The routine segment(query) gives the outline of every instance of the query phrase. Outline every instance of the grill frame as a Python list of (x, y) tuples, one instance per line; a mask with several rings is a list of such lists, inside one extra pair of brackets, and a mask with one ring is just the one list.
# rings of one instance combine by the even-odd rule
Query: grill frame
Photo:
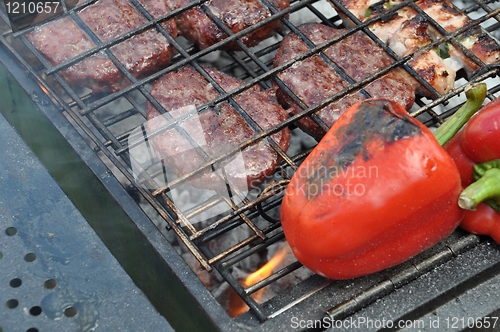
[[(102, 152), (132, 184), (134, 180), (126, 161), (122, 160), (122, 156), (127, 157), (127, 147), (120, 142), (124, 139), (115, 137), (93, 112), (116, 99), (125, 96), (129, 91), (138, 90), (151, 102), (155, 103), (158, 108), (165, 111), (149, 94), (146, 85), (165, 73), (179, 68), (188, 63), (193, 64), (203, 71), (196, 61), (214, 51), (220, 46), (235, 40), (249, 31), (246, 31), (235, 35), (205, 50), (198, 52), (191, 48), (185, 49), (170, 37), (169, 41), (177, 48), (185, 59), (176, 62), (167, 68), (144, 79), (137, 80), (126, 73), (133, 84), (120, 92), (110, 94), (89, 103), (92, 97), (86, 96), (80, 98), (77, 92), (64, 82), (56, 72), (72, 64), (72, 61), (52, 68), (40, 55), (39, 60), (45, 68), (45, 73), (54, 77), (72, 99), (68, 104), (40, 75), (40, 69), (34, 68), (20, 56), (16, 55), (17, 51), (11, 46), (4, 35), (1, 40), (39, 83), (48, 91), (48, 95), (77, 125), (95, 145), (95, 150)], [(253, 314), (261, 321), (275, 317), (275, 313), (270, 313), (248, 295), (267, 285), (276, 279), (301, 267), (296, 263), (278, 272), (255, 286), (244, 289), (228, 269), (251, 252), (249, 251), (229, 256), (240, 248), (229, 248), (227, 255), (217, 256), (202, 244), (216, 237), (221, 233), (203, 232), (189, 235), (179, 227), (173, 215), (177, 212), (174, 203), (167, 203), (167, 208), (155, 199), (160, 195), (166, 202), (165, 187), (150, 193), (139, 187), (137, 189), (141, 194), (166, 220), (165, 228), (173, 229), (180, 238), (193, 245), (190, 249), (206, 270), (215, 268), (251, 308)], [(256, 84), (262, 84), (265, 80), (276, 79), (275, 74), (309, 55), (318, 53), (336, 40), (335, 39), (325, 44), (313, 48), (307, 53), (294, 61), (273, 69), (268, 68), (253, 51), (237, 41), (247, 57), (234, 62), (254, 61), (258, 68), (247, 72), (248, 76), (252, 78), (239, 88), (223, 95), (210, 103), (197, 108), (198, 113), (216, 103), (229, 100), (238, 93)], [(260, 139), (267, 139), (273, 133), (293, 124), (297, 119), (311, 114), (323, 106), (356, 88), (382, 75), (385, 72), (380, 72), (360, 82), (349, 89), (338, 94), (313, 107), (306, 107), (303, 113), (288, 120), (269, 130), (256, 129), (259, 134), (250, 140), (242, 143), (237, 149), (210, 161), (197, 170), (180, 178), (179, 182), (196, 174), (212, 164), (228, 156)], [(419, 109), (413, 112), (412, 116), (419, 116), (425, 112), (431, 116), (426, 125), (438, 123), (457, 109), (458, 105), (440, 114), (434, 112), (432, 108), (463, 92), (467, 85), (463, 85), (447, 95), (438, 97), (433, 101), (425, 104), (419, 100)], [(232, 212), (232, 216), (240, 215), (251, 209), (255, 209), (259, 213), (267, 208), (259, 203), (276, 196), (274, 189), (279, 193), (283, 191), (288, 176), (284, 176), (282, 180), (273, 186), (268, 187), (267, 196)], [(249, 243), (259, 240), (263, 241), (250, 250), (255, 251), (266, 248), (270, 244), (283, 239), (283, 235), (275, 234), (267, 240), (265, 234), (274, 231), (279, 225), (271, 223), (269, 227), (248, 240)], [(134, 31), (131, 35), (153, 26), (165, 35), (165, 31), (161, 28), (160, 23), (187, 9), (202, 3), (204, 1), (195, 1), (186, 8), (179, 9), (161, 18), (152, 21)], [(287, 14), (312, 5), (316, 0), (294, 2), (289, 9), (276, 13), (269, 20), (278, 18), (293, 27), (295, 26), (283, 17)], [(287, 166), (293, 169), (297, 167), (297, 161), (306, 155), (307, 151), (297, 156), (288, 156), (282, 151), (277, 150)], [(102, 50), (131, 36), (124, 35), (83, 54), (87, 56)], [(358, 25), (355, 29), (349, 30), (348, 34), (362, 30), (387, 49), (366, 27), (373, 21), (367, 21)], [(222, 233), (242, 223), (245, 221), (228, 219), (220, 222), (223, 227), (218, 231)], [(490, 70), (482, 73), (468, 82), (481, 81), (498, 73), (498, 68), (491, 66)], [(107, 140), (100, 139), (80, 118), (85, 117)], [(16, 38), (20, 38), (34, 54), (38, 53), (23, 36), (24, 31), (12, 34)], [(302, 294), (304, 300), (321, 291), (331, 283), (328, 282), (311, 293)], [(107, 50), (106, 53), (121, 70), (126, 71)], [(404, 64), (409, 58), (396, 59), (394, 67)], [(497, 85), (489, 90), (489, 99), (500, 89)], [(460, 31), (447, 35), (446, 39), (459, 44), (453, 39)], [(86, 5), (81, 5), (69, 10), (70, 15)], [(194, 237), (201, 236), (199, 244), (192, 243)], [(114, 145), (116, 156), (107, 149)], [(472, 243), (477, 241), (477, 237), (467, 237)], [(375, 293), (382, 296), (384, 287)], [(336, 21), (339, 19), (332, 16), (328, 21)], [(487, 19), (495, 15), (489, 14), (482, 18)], [(132, 1), (135, 6), (141, 7), (136, 1)], [(91, 31), (86, 28), (86, 32), (92, 36)], [(264, 71), (260, 75), (254, 71)], [(257, 25), (250, 30), (261, 27)], [(258, 226), (254, 225), (256, 230), (260, 230)], [(76, 105), (78, 112), (73, 111)], [(345, 315), (350, 311), (342, 311)], [(94, 35), (95, 43), (99, 44)], [(233, 54), (233, 59), (239, 55)], [(406, 65), (405, 69), (412, 71)], [(482, 23), (480, 19), (476, 24)], [(341, 35), (338, 39), (346, 37)], [(206, 78), (214, 84), (213, 80)], [(141, 106), (135, 102), (136, 107)], [(407, 0), (404, 4), (411, 3)], [(317, 119), (322, 126), (321, 120)], [(240, 110), (244, 116), (244, 111)], [(277, 202), (272, 202), (271, 206)]]
[[(15, 129), (61, 187), (118, 261), (159, 312), (163, 315), (176, 330), (187, 330), (208, 328), (234, 331), (237, 327), (189, 267), (185, 263), (170, 244), (158, 231), (151, 221), (88, 143), (63, 114), (61, 108), (55, 105), (27, 71), (22, 63), (23, 59), (17, 59), (2, 43), (0, 49), (0, 61), (4, 69), (13, 77), (7, 77), (9, 86), (19, 86), (24, 94), (19, 93), (14, 87), (5, 94), (12, 99), (11, 105), (23, 105), (21, 109), (1, 109), (4, 116)], [(90, 197), (95, 195), (104, 201), (113, 202), (112, 207), (119, 225), (132, 230), (141, 240), (142, 244), (154, 273), (134, 277), (138, 267), (121, 255), (121, 250), (110, 237), (110, 233), (100, 227), (107, 221), (87, 210), (88, 200), (79, 195)], [(46, 153), (47, 147), (39, 144), (42, 137), (49, 137), (42, 141), (51, 144), (49, 150), (55, 147), (60, 155), (67, 157), (62, 165)], [(27, 133), (23, 123), (26, 118), (39, 120), (39, 126), (32, 126)], [(171, 310), (176, 307), (184, 308), (181, 313)], [(193, 312), (192, 307), (198, 307), (204, 309)], [(74, 192), (75, 184), (79, 188), (77, 196)], [(174, 296), (182, 297), (181, 304)], [(162, 280), (170, 280), (166, 286)], [(61, 182), (61, 178), (71, 179)]]

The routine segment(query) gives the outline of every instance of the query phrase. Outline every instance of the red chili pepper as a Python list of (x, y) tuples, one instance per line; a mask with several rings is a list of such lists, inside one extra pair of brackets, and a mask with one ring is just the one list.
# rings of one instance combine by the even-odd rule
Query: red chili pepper
[(490, 236), (493, 240), (500, 244), (500, 214), (488, 205), (484, 203), (480, 203), (475, 210), (469, 210), (465, 211), (464, 217), (460, 224), (462, 228), (469, 232), (480, 235), (486, 235)]
[(500, 243), (500, 159), (474, 166), (475, 176), (480, 178), (466, 188), (461, 194), (459, 200), (459, 205), (466, 210), (464, 217), (460, 225), (462, 228), (472, 233), (491, 236), (497, 243)]
[(460, 177), (457, 169), (450, 157), (427, 128), (409, 115), (401, 105), (386, 99), (368, 99), (349, 108), (337, 121), (297, 170), (291, 180), (284, 197), (281, 210), (282, 226), (286, 237), (297, 259), (304, 265), (318, 274), (335, 279), (353, 278), (376, 272), (398, 264), (421, 252), (445, 238), (456, 228), (464, 213), (456, 204), (461, 190)]
[(475, 116), (469, 120), (462, 130), (453, 137), (445, 146), (446, 149), (456, 163), (461, 175), (463, 186), (466, 187), (472, 183), (473, 165), (497, 159), (500, 159), (500, 99), (496, 99), (486, 104)]
[[(456, 164), (461, 176), (463, 186), (467, 188), (461, 196), (462, 197), (460, 205), (467, 209), (476, 209), (466, 211), (460, 226), (464, 229), (472, 233), (491, 236), (496, 242), (500, 243), (500, 213), (491, 207), (497, 204), (490, 200), (486, 203), (478, 204), (485, 198), (478, 198), (474, 195), (474, 203), (464, 202), (470, 199), (472, 190), (479, 191), (483, 196), (485, 191), (482, 183), (487, 180), (484, 179), (478, 183), (474, 181), (474, 165), (480, 163), (486, 163), (475, 167), (484, 175), (486, 167), (495, 168), (489, 161), (500, 159), (500, 99), (496, 99), (486, 104), (475, 116), (474, 115), (459, 133), (445, 145), (446, 150), (451, 156)], [(475, 177), (482, 177), (477, 172)]]

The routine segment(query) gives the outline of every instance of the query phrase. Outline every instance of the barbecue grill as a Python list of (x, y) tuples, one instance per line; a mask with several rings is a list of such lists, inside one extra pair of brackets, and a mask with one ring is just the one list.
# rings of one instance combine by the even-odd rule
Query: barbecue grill
[[(476, 318), (493, 323), (488, 317), (500, 317), (500, 248), (489, 239), (466, 233), (459, 229), (443, 242), (401, 265), (376, 274), (352, 280), (332, 281), (311, 273), (290, 256), (271, 273), (252, 285), (244, 284), (242, 278), (268, 261), (285, 242), (279, 220), (279, 206), (291, 174), (317, 143), (293, 125), (298, 118), (309, 116), (326, 130), (325, 124), (313, 113), (323, 106), (376, 79), (380, 72), (318, 104), (308, 107), (279, 80), (277, 74), (307, 56), (320, 53), (334, 41), (321, 45), (312, 45), (306, 55), (273, 69), (272, 60), (283, 36), (290, 30), (300, 35), (297, 27), (300, 22), (319, 22), (334, 27), (343, 26), (339, 14), (327, 1), (310, 0), (292, 1), (289, 8), (279, 11), (263, 0), (273, 14), (253, 27), (234, 34), (199, 0), (155, 20), (136, 0), (129, 0), (148, 20), (147, 24), (103, 44), (82, 21), (76, 20), (98, 46), (75, 58), (55, 66), (51, 65), (25, 37), (33, 26), (13, 32), (4, 7), (0, 12), (0, 60), (5, 68), (0, 68), (9, 88), (1, 91), (2, 99), (9, 100), (14, 109), (2, 109), (4, 115), (23, 137), (135, 282), (158, 310), (176, 330), (209, 329), (274, 331), (278, 329), (322, 330), (360, 328), (367, 331), (390, 327), (386, 322), (404, 322), (409, 330), (432, 330), (438, 321), (439, 330), (463, 330)], [(255, 85), (267, 90), (274, 84), (285, 90), (303, 109), (302, 113), (266, 130), (252, 124), (257, 134), (229, 152), (214, 158), (206, 157), (204, 166), (160, 186), (154, 179), (168, 174), (154, 155), (145, 163), (132, 151), (150, 138), (144, 131), (145, 105), (148, 101), (165, 112), (150, 94), (151, 85), (158, 77), (191, 64), (219, 90), (223, 91), (200, 66), (206, 63), (243, 80), (245, 84), (196, 109), (200, 112), (223, 101), (235, 104), (234, 95)], [(175, 190), (187, 180), (259, 140), (267, 140), (282, 160), (273, 177), (235, 202), (214, 192), (186, 208), (178, 203)], [(436, 127), (457, 110), (465, 101), (465, 89), (475, 82), (487, 82), (489, 100), (494, 99), (500, 88), (499, 65), (484, 65), (468, 50), (462, 52), (481, 67), (471, 76), (459, 72), (454, 89), (442, 96), (407, 65), (408, 58), (399, 58), (367, 28), (373, 20), (361, 23), (337, 1), (332, 1), (341, 13), (358, 23), (347, 33), (362, 30), (388, 52), (395, 60), (391, 68), (400, 67), (407, 71), (431, 92), (432, 98), (418, 97), (410, 113), (430, 127)], [(144, 78), (133, 78), (108, 49), (114, 45), (150, 27), (157, 28), (178, 51), (170, 66)], [(68, 85), (59, 75), (62, 70), (98, 52), (104, 52), (131, 83), (118, 92), (94, 94), (87, 89)], [(198, 49), (186, 40), (173, 38), (161, 27), (160, 23), (199, 4), (230, 37), (203, 50)], [(492, 0), (453, 3), (472, 19), (469, 25), (453, 33), (442, 32), (443, 40), (427, 45), (428, 49), (446, 41), (458, 45), (457, 36), (468, 28), (478, 25), (493, 35), (498, 34), (500, 6)], [(149, 268), (146, 276), (127, 256), (110, 233), (132, 227), (145, 248), (141, 253), (151, 255), (143, 259)], [(281, 20), (284, 26), (271, 38), (254, 47), (247, 47), (237, 39), (273, 20)], [(121, 220), (103, 220), (89, 206), (85, 196), (110, 198)], [(73, 156), (63, 168), (44, 155), (44, 149), (55, 147), (41, 146), (37, 139), (48, 135), (50, 144), (61, 146), (65, 156)], [(292, 129), (292, 142), (289, 151), (282, 151), (269, 137), (286, 127)], [(243, 303), (248, 307), (248, 311), (235, 317), (229, 315), (226, 309)], [(63, 14), (74, 17), (76, 12), (96, 1), (91, 1), (66, 9)], [(43, 126), (27, 125), (28, 117), (41, 113)], [(221, 47), (235, 41), (242, 50), (234, 52), (219, 51)], [(403, 6), (415, 6), (412, 1), (406, 1), (388, 11), (393, 12)], [(197, 222), (205, 214), (211, 215), (209, 221)], [(32, 101), (21, 110), (15, 105), (26, 105), (27, 99)], [(439, 26), (428, 17), (432, 25)]]

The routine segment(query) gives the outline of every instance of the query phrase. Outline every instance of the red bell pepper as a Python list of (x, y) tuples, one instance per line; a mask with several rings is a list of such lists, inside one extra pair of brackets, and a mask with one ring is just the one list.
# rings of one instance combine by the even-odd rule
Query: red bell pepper
[(283, 231), (297, 259), (304, 265), (318, 274), (335, 279), (353, 278), (376, 272), (400, 263), (423, 251), (449, 235), (460, 222), (464, 211), (458, 207), (457, 200), (461, 190), (460, 175), (452, 159), (441, 146), (454, 135), (482, 104), (486, 94), (486, 84), (478, 84), (466, 92), (467, 103), (432, 134), (425, 126), (409, 115), (402, 106), (388, 99), (369, 99), (354, 105), (344, 112), (296, 171), (287, 188), (282, 202), (281, 215)]
[(287, 188), (281, 208), (281, 216), (283, 231), (297, 259), (304, 265), (318, 274), (335, 279), (353, 278), (376, 272), (398, 264), (423, 251), (446, 237), (456, 228), (464, 213), (456, 204), (461, 190), (460, 177), (457, 169), (450, 157), (427, 128), (407, 113), (403, 107), (393, 101), (385, 99), (368, 99), (349, 108), (334, 124), (324, 137), (296, 171)]

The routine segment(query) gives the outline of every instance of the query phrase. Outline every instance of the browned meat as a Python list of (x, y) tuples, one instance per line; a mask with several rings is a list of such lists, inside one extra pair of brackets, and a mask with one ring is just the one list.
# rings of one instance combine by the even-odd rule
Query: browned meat
[[(444, 59), (439, 55), (437, 49), (433, 48), (425, 52), (417, 52), (422, 48), (433, 41), (429, 33), (430, 29), (429, 24), (421, 15), (417, 15), (403, 22), (397, 33), (393, 35), (389, 42), (389, 46), (401, 57), (414, 54), (413, 58), (407, 63), (440, 94), (444, 94), (453, 89), (456, 77), (456, 73), (460, 68), (452, 58)], [(416, 93), (433, 98), (426, 90), (419, 89)]]
[[(296, 63), (277, 75), (309, 108), (349, 87), (349, 82), (343, 78), (318, 54)], [(392, 64), (393, 60), (364, 33), (358, 32), (347, 37), (325, 49), (323, 53), (355, 81), (360, 81)], [(364, 90), (374, 97), (385, 97), (393, 99), (408, 109), (413, 105), (415, 96), (415, 89), (418, 84), (406, 71), (396, 68), (365, 86)], [(294, 33), (289, 33), (283, 40), (277, 52), (274, 62), (275, 67), (295, 58), (309, 49), (302, 39)], [(320, 119), (324, 121), (330, 127), (347, 107), (367, 97), (359, 92), (350, 94), (332, 103), (316, 112)], [(319, 45), (341, 34), (347, 30), (335, 29), (316, 23), (301, 25), (298, 29), (315, 44)], [(300, 128), (318, 140), (326, 133), (311, 118), (305, 117), (297, 122)], [(277, 93), (278, 99), (287, 107), (292, 116), (303, 111), (285, 92), (279, 89)]]
[(500, 46), (496, 39), (495, 39), (489, 34), (484, 31), (478, 32), (473, 32), (474, 30), (473, 28), (469, 33), (469, 35), (465, 34), (462, 36), (465, 44), (470, 37), (470, 42), (473, 42), (472, 46), (470, 49), (474, 54), (486, 64), (496, 64), (500, 63)]
[[(427, 14), (442, 26), (446, 31), (451, 32), (456, 30), (462, 27), (470, 21), (469, 18), (453, 6), (449, 0), (416, 0), (415, 3)], [(362, 22), (370, 18), (383, 14), (394, 6), (403, 2), (403, 0), (339, 0), (343, 5)], [(398, 10), (392, 17), (383, 19), (383, 22), (376, 22), (375, 25), (382, 23), (387, 23), (395, 19), (402, 18), (409, 19), (418, 13), (408, 6)], [(346, 23), (352, 24), (348, 18), (343, 15), (344, 19)], [(391, 33), (396, 33), (397, 29), (391, 31)]]
[[(50, 64), (54, 66), (71, 59), (78, 55), (95, 47), (89, 36), (68, 16), (43, 25), (27, 35), (28, 40), (45, 56)], [(155, 30), (151, 29), (124, 41), (109, 49), (133, 76), (139, 78), (168, 65), (176, 50), (170, 45), (165, 37)], [(145, 24), (147, 20), (126, 0), (101, 0), (81, 10), (78, 15), (98, 37), (102, 42), (106, 42)], [(95, 93), (105, 91), (117, 91), (130, 84), (123, 74), (104, 53), (99, 52), (63, 70), (60, 74), (70, 85), (88, 87)], [(170, 11), (163, 1), (155, 0), (140, 0), (139, 2), (148, 10), (153, 17), (161, 17)], [(175, 37), (178, 33), (174, 20), (170, 20), (162, 25), (168, 33)]]
[[(180, 125), (203, 149), (210, 157), (218, 157), (236, 147), (242, 142), (255, 136), (255, 132), (228, 102), (222, 102), (214, 107), (203, 110), (198, 117), (191, 118)], [(166, 110), (177, 117), (220, 96), (216, 89), (210, 84), (193, 67), (189, 66), (178, 71), (167, 74), (154, 83), (151, 93)], [(223, 167), (230, 184), (242, 190), (255, 187), (273, 173), (279, 161), (279, 155), (274, 151), (266, 140), (262, 140), (242, 150), (242, 163), (238, 162), (225, 161), (218, 166)], [(182, 176), (202, 166), (206, 161), (176, 129), (169, 129), (154, 137), (153, 144), (156, 154), (164, 163), (173, 168), (177, 175)], [(267, 129), (278, 124), (287, 118), (287, 114), (276, 101), (274, 92), (262, 91), (255, 86), (236, 95), (234, 99), (262, 129)], [(209, 189), (226, 188), (215, 172), (205, 172), (201, 175), (188, 181), (193, 187)], [(210, 76), (227, 92), (239, 87), (243, 82), (209, 67), (204, 67)], [(146, 108), (148, 121), (148, 130), (153, 131), (165, 125), (168, 121), (149, 103)], [(290, 137), (289, 129), (286, 128), (270, 136), (284, 151), (288, 148)]]
[[(473, 22), (469, 17), (453, 6), (449, 0), (419, 0), (415, 2), (423, 11), (449, 33), (453, 32)], [(468, 30), (457, 38), (465, 48), (471, 51), (482, 61), (486, 64), (498, 63), (500, 60), (500, 47), (494, 37), (484, 31), (480, 27), (476, 27)], [(447, 68), (451, 76), (455, 77), (455, 72), (463, 68), (469, 74), (480, 68), (480, 66), (464, 55), (460, 50), (449, 43), (441, 47), (448, 49), (440, 56), (444, 59), (442, 61)], [(429, 23), (428, 28), (429, 34), (433, 40), (441, 38), (441, 34)]]
[[(420, 17), (415, 10), (408, 6), (401, 9), (389, 16), (370, 24), (369, 29), (385, 42), (400, 56), (405, 56), (430, 43), (443, 37), (434, 26)], [(443, 94), (453, 89), (456, 73), (459, 69), (464, 69), (469, 75), (480, 67), (479, 65), (466, 56), (457, 48), (450, 43), (442, 43), (440, 52), (432, 49), (415, 58), (410, 62), (410, 66), (432, 85), (439, 93)], [(418, 0), (414, 3), (445, 30), (450, 33), (471, 23), (471, 19), (451, 4), (450, 0)], [(500, 59), (500, 47), (494, 37), (479, 27), (469, 29), (463, 34), (457, 38), (465, 48), (469, 49), (482, 61), (486, 64), (498, 63)], [(400, 0), (381, 1), (377, 0), (340, 0), (342, 4), (362, 22), (385, 13), (393, 6), (403, 2)], [(341, 13), (344, 23), (348, 26), (352, 26), (353, 22), (345, 15)]]
[[(259, 0), (209, 0), (205, 4), (215, 16), (221, 20), (233, 33), (236, 33), (250, 27), (271, 16), (270, 10)], [(195, 7), (182, 13), (177, 19), (177, 23), (181, 35), (195, 43), (199, 49), (204, 49), (226, 38), (227, 34), (199, 7)], [(272, 36), (275, 30), (281, 26), (281, 21), (277, 19), (256, 30), (243, 36), (240, 40), (247, 46), (255, 46), (261, 41)], [(278, 11), (289, 7), (289, 0), (268, 0)], [(167, 0), (170, 7), (174, 9), (180, 8), (190, 3), (190, 0)], [(225, 45), (224, 49), (229, 50), (238, 50), (236, 42)]]

